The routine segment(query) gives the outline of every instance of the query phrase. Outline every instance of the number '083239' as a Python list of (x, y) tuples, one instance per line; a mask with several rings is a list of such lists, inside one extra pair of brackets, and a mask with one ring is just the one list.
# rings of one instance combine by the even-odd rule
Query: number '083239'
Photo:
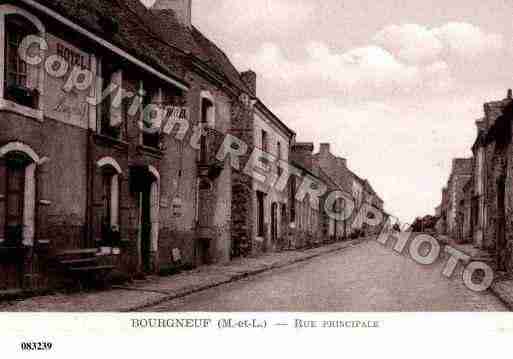
[(22, 351), (48, 351), (52, 349), (53, 348), (53, 344), (49, 342), (22, 342), (20, 346)]

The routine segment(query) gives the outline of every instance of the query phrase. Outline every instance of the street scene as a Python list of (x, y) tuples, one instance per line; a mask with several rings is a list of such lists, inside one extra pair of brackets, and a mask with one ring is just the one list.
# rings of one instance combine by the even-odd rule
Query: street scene
[(145, 309), (149, 311), (157, 311), (197, 312), (210, 311), (229, 312), (233, 311), (248, 312), (252, 311), (333, 312), (410, 312), (433, 311), (437, 312), (508, 311), (507, 307), (491, 293), (476, 293), (468, 290), (456, 275), (453, 281), (441, 277), (441, 264), (426, 267), (420, 266), (408, 258), (397, 254), (374, 241), (368, 241), (349, 250), (326, 255), (308, 262), (272, 271), (249, 279), (206, 291)]
[(351, 1), (278, 0), (250, 2), (223, 0), (0, 0), (0, 312), (499, 312), (513, 311), (513, 116), (513, 93), (509, 66), (513, 60), (511, 4), (496, 0), (486, 5), (453, 0), (450, 4), (406, 4), (398, 0), (385, 0), (381, 5)]

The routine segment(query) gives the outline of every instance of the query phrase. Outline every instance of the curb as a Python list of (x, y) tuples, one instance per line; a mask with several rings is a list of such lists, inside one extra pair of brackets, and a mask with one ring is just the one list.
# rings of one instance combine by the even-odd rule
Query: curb
[(0, 291), (0, 303), (11, 301), (25, 300), (37, 297), (54, 294), (56, 292), (51, 289), (42, 289), (40, 290), (20, 290), (4, 291)]
[(513, 297), (505, 291), (499, 287), (499, 286), (501, 282), (497, 282), (499, 283), (494, 283), (489, 289), (489, 291), (493, 294), (511, 311), (513, 311)]
[(119, 310), (122, 313), (139, 311), (150, 307), (159, 305), (163, 303), (188, 296), (200, 292), (227, 284), (232, 283), (264, 273), (272, 270), (286, 267), (295, 264), (304, 262), (324, 255), (341, 251), (355, 247), (370, 239), (371, 238), (364, 238), (366, 239), (347, 241), (347, 245), (331, 249), (303, 257), (267, 266), (264, 268), (254, 270), (230, 276), (228, 280), (223, 280), (209, 284), (187, 289), (143, 304)]

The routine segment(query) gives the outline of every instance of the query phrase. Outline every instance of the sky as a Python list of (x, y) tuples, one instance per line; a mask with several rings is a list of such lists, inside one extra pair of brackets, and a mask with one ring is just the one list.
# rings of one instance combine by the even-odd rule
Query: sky
[[(483, 103), (502, 99), (513, 85), (510, 70), (513, 59), (513, 23), (511, 19), (513, 0), (449, 0), (412, 1), (408, 0), (193, 0), (192, 23), (223, 49), (240, 71), (251, 69), (258, 73), (257, 95), (298, 134), (298, 141), (332, 144), (332, 152), (347, 158), (349, 168), (368, 180), (384, 200), (386, 209), (402, 221), (412, 221), (415, 217), (434, 213), (434, 208), (441, 202), (441, 189), (447, 182), (453, 158), (469, 157), (476, 134), (475, 121), (483, 117)], [(148, 4), (153, 0), (142, 0)]]

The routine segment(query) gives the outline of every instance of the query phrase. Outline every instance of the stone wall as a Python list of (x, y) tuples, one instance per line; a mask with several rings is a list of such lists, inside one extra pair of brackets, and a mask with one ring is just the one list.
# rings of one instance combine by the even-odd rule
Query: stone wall
[(248, 146), (248, 150), (246, 154), (240, 157), (240, 168), (232, 170), (231, 182), (232, 188), (232, 202), (231, 211), (232, 215), (231, 224), (231, 230), (232, 250), (231, 257), (247, 257), (253, 253), (253, 229), (255, 216), (251, 199), (253, 198), (253, 179), (244, 173), (243, 170), (250, 157), (252, 149), (254, 148), (254, 135), (253, 109), (246, 106), (237, 99), (232, 99), (231, 106), (231, 128), (230, 133)]

